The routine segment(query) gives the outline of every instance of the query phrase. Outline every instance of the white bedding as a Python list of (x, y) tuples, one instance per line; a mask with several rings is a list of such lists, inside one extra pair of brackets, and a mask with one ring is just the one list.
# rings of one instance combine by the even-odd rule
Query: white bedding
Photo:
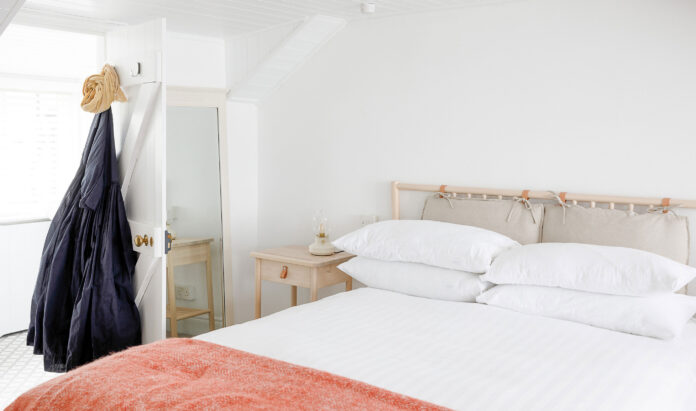
[(197, 337), (203, 340), (348, 377), (437, 404), (461, 410), (696, 410), (696, 324), (692, 319), (679, 339), (668, 341), (631, 335), (551, 318), (528, 315), (480, 304), (442, 301), (409, 296), (370, 288), (362, 288), (289, 309), (258, 320), (214, 331)]

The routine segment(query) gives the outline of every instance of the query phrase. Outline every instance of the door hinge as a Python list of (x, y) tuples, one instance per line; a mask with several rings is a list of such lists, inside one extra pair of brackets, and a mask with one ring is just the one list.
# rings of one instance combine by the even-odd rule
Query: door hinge
[(164, 253), (167, 254), (171, 251), (172, 245), (172, 234), (167, 231), (169, 230), (165, 230), (164, 237)]

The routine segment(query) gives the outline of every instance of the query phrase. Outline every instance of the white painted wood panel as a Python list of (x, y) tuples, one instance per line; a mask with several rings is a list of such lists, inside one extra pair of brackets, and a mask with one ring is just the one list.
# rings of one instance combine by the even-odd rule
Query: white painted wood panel
[(0, 336), (22, 330), (26, 330), (29, 323), (31, 302), (41, 259), (44, 241), (51, 222), (47, 220), (31, 223), (0, 225), (0, 281), (5, 291), (0, 302), (0, 310), (3, 314), (0, 318)]
[(233, 87), (239, 83), (249, 75), (261, 62), (263, 58), (267, 56), (276, 48), (282, 44), (283, 40), (299, 27), (303, 22), (303, 20), (300, 20), (268, 29), (245, 35), (228, 38), (226, 42), (228, 75), (228, 86)]
[(137, 24), (152, 18), (166, 17), (171, 30), (210, 35), (240, 35), (300, 20), (317, 14), (328, 15), (348, 20), (375, 19), (407, 13), (418, 13), (444, 9), (483, 5), (489, 3), (507, 3), (522, 0), (365, 0), (376, 3), (376, 10), (374, 14), (361, 13), (361, 0), (167, 0), (27, 0), (26, 5), (18, 17), (25, 22), (49, 22), (53, 25), (60, 25), (63, 18), (64, 28), (96, 30), (107, 30), (123, 24)]
[(166, 39), (167, 49), (167, 69), (166, 76), (168, 86), (175, 86), (222, 89), (226, 88), (227, 76), (226, 69), (225, 42), (223, 38), (208, 37), (168, 31)]
[[(134, 286), (141, 316), (143, 344), (165, 338), (165, 263), (163, 233), (166, 218), (165, 199), (166, 192), (165, 181), (166, 170), (165, 166), (166, 96), (164, 77), (165, 22), (163, 18), (149, 22), (112, 31), (106, 34), (106, 60), (115, 66), (128, 99), (126, 103), (113, 104), (115, 137), (126, 210), (133, 237), (143, 234), (155, 239), (152, 246), (133, 246), (140, 254), (135, 273)], [(131, 75), (131, 67), (139, 61), (142, 75)]]
[(24, 3), (24, 0), (0, 0), (0, 36), (13, 19)]
[[(269, 95), (286, 79), (337, 33), (345, 27), (346, 23), (344, 19), (321, 15), (317, 15), (307, 19), (288, 33), (275, 32), (268, 36), (250, 36), (241, 41), (232, 42), (232, 48), (240, 48), (241, 50), (233, 51), (233, 55), (241, 55), (243, 68), (233, 74), (240, 77), (234, 80), (230, 97), (239, 101), (257, 102)], [(233, 60), (230, 66), (235, 67)]]

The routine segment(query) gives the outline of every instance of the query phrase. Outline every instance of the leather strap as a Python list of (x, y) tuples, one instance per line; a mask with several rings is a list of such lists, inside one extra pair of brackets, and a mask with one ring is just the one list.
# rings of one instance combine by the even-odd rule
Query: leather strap
[(562, 192), (559, 194), (560, 200), (564, 203), (566, 203), (566, 198), (567, 192)]
[(663, 198), (661, 204), (661, 205), (663, 208), (663, 213), (668, 213), (668, 211), (667, 207), (669, 207), (671, 202), (671, 198)]
[(440, 192), (440, 198), (443, 198), (444, 196), (445, 191), (446, 189), (446, 185), (442, 184), (444, 185), (441, 185), (439, 190)]
[(525, 200), (529, 200), (529, 194), (530, 190), (523, 190), (522, 194), (522, 198)]

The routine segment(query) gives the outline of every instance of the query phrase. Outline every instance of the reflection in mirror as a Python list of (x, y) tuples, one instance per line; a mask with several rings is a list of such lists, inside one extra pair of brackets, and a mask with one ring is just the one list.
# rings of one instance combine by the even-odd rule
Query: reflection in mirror
[(167, 257), (167, 335), (173, 337), (185, 337), (197, 335), (221, 327), (223, 323), (223, 298), (222, 217), (221, 213), (218, 117), (217, 108), (201, 107), (167, 107), (167, 229), (174, 238), (172, 249)]

